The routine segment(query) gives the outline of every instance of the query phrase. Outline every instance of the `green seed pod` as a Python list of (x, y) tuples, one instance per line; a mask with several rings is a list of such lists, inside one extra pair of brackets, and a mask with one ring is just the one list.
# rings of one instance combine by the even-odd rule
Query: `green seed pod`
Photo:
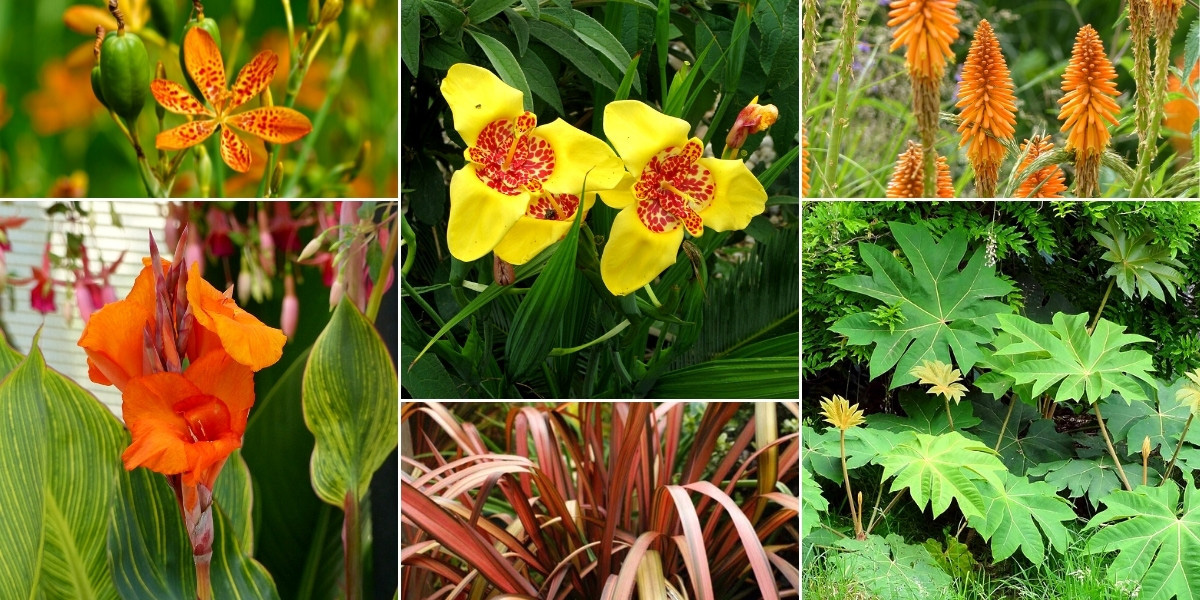
[(107, 106), (130, 123), (136, 120), (144, 105), (150, 79), (149, 58), (142, 40), (134, 34), (125, 32), (123, 19), (116, 7), (116, 0), (109, 0), (109, 8), (118, 22), (118, 31), (108, 33), (101, 46), (100, 61), (100, 87)]
[(198, 0), (193, 0), (194, 13), (193, 19), (184, 24), (183, 35), (180, 39), (179, 60), (187, 83), (194, 96), (201, 101), (205, 99), (200, 90), (193, 80), (184, 60), (184, 42), (188, 33), (192, 28), (199, 27), (209, 33), (219, 50), (221, 46), (220, 30), (215, 20), (204, 16), (202, 3)]

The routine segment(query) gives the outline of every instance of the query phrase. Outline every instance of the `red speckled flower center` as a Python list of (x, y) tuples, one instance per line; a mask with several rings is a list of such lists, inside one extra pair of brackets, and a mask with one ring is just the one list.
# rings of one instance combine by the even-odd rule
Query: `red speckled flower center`
[(489, 124), (481, 131), (475, 146), (468, 149), (467, 158), (478, 166), (476, 171), (481, 181), (501, 193), (514, 196), (526, 191), (536, 194), (542, 190), (542, 182), (550, 176), (555, 166), (554, 151), (547, 141), (530, 133), (536, 125), (536, 116), (528, 111), (514, 120), (500, 119)]
[(710, 171), (697, 163), (702, 154), (703, 148), (699, 140), (694, 138), (681, 147), (668, 147), (650, 159), (633, 187), (633, 193), (638, 200), (637, 209), (638, 217), (647, 228), (658, 233), (673, 231), (682, 223), (688, 232), (695, 236), (702, 234), (703, 222), (698, 213), (710, 204), (715, 192), (715, 184)]
[(557, 194), (545, 192), (529, 204), (526, 214), (531, 217), (544, 220), (550, 220), (565, 221), (573, 218), (580, 203), (579, 197), (571, 194)]

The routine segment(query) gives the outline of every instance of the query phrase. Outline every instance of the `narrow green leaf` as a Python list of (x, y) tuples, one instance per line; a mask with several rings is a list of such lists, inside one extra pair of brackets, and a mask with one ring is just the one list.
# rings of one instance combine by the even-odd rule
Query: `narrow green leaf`
[(628, 98), (631, 86), (638, 82), (638, 75), (637, 66), (641, 56), (640, 52), (632, 58), (624, 72), (624, 76), (616, 93), (614, 99), (615, 101), (624, 100)]
[(49, 456), (44, 440), (48, 431), (46, 407), (41, 397), (43, 363), (40, 354), (35, 353), (11, 370), (0, 389), (0, 506), (4, 506), (0, 526), (0, 598), (25, 599), (33, 597), (38, 574), (44, 515), (44, 487)]
[(508, 20), (510, 28), (513, 32), (517, 40), (518, 46), (518, 56), (524, 56), (527, 50), (529, 38), (529, 27), (526, 19), (514, 10), (510, 8), (505, 8), (504, 13)]
[(799, 392), (799, 358), (794, 357), (779, 357), (717, 359), (668, 372), (658, 379), (649, 395), (656, 398), (694, 398), (698, 397), (719, 398), (795, 398)]
[(629, 54), (617, 39), (600, 23), (586, 13), (576, 10), (574, 17), (574, 34), (585, 43), (596, 50), (623, 73), (631, 59)]
[(487, 56), (502, 80), (523, 93), (524, 108), (529, 111), (533, 110), (532, 97), (526, 77), (515, 57), (509, 48), (499, 41), (484, 33), (472, 30), (468, 30), (471, 35)]
[(230, 530), (236, 537), (238, 546), (249, 554), (253, 554), (254, 540), (251, 513), (253, 498), (250, 474), (241, 452), (237, 450), (230, 455), (215, 482), (213, 492), (216, 501), (227, 517)]
[(471, 24), (479, 24), (484, 22), (503, 11), (504, 9), (513, 5), (513, 0), (475, 0), (468, 5), (468, 16)]
[(535, 20), (540, 18), (540, 4), (539, 0), (521, 0), (523, 5), (529, 13)]
[(597, 59), (596, 54), (571, 34), (556, 26), (545, 22), (547, 15), (543, 10), (542, 21), (531, 21), (529, 25), (532, 38), (540, 41), (564, 57), (585, 75), (612, 91), (617, 89), (618, 83), (612, 75)]
[(371, 323), (348, 300), (343, 299), (314, 345), (303, 378), (303, 399), (305, 422), (316, 440), (311, 463), (313, 487), (321, 499), (334, 506), (341, 506), (348, 493), (362, 500), (373, 475), (396, 446), (398, 438), (397, 413), (398, 381), (389, 353)]
[(550, 105), (560, 117), (565, 114), (557, 82), (537, 52), (527, 52), (517, 60), (525, 73), (532, 92)]

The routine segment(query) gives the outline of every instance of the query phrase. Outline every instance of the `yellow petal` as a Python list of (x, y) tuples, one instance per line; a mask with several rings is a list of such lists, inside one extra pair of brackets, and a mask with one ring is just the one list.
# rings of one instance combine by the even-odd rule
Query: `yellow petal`
[(701, 158), (696, 162), (711, 171), (716, 189), (714, 199), (710, 205), (699, 213), (706, 226), (716, 231), (736, 230), (745, 228), (753, 217), (764, 212), (767, 195), (762, 185), (741, 160), (725, 160), (713, 158)]
[[(563, 221), (539, 219), (525, 215), (520, 218), (503, 239), (494, 249), (495, 254), (508, 263), (518, 265), (526, 263), (547, 247), (565, 237), (573, 223), (573, 216)], [(585, 218), (588, 210), (594, 205), (596, 193), (587, 194), (584, 204)]]
[(606, 106), (604, 116), (604, 131), (606, 136), (628, 167), (631, 173), (639, 174), (651, 157), (668, 147), (684, 145), (688, 140), (689, 124), (681, 119), (667, 116), (640, 101), (625, 100), (610, 103)]
[(675, 262), (685, 232), (682, 226), (666, 233), (654, 233), (647, 229), (638, 218), (635, 206), (630, 206), (620, 212), (615, 219), (601, 259), (601, 275), (606, 286), (615, 296), (627, 295), (649, 283)]
[(632, 187), (636, 180), (632, 175), (627, 173), (612, 190), (601, 191), (600, 196), (604, 203), (610, 207), (617, 209), (622, 209), (630, 205), (634, 204), (637, 200), (632, 191)]
[(479, 134), (487, 124), (500, 119), (514, 119), (523, 114), (523, 93), (506, 84), (490, 71), (470, 64), (460, 63), (452, 65), (441, 84), (441, 91), (452, 111), (455, 127), (468, 145), (474, 146)]
[(607, 144), (595, 137), (582, 131), (560, 119), (536, 128), (534, 134), (546, 140), (554, 151), (556, 164), (552, 174), (542, 183), (547, 190), (557, 193), (565, 193), (579, 196), (586, 175), (587, 190), (605, 190), (617, 185), (625, 174), (624, 164)]
[(473, 261), (493, 250), (526, 211), (530, 197), (526, 191), (516, 196), (505, 195), (491, 188), (479, 179), (473, 165), (468, 165), (453, 174), (450, 189), (451, 205), (448, 224), (447, 245), (452, 255), (463, 261)]
[(117, 22), (105, 8), (86, 5), (74, 5), (67, 8), (63, 14), (64, 23), (72, 30), (77, 33), (94, 37), (96, 26), (103, 26), (107, 31), (116, 30)]

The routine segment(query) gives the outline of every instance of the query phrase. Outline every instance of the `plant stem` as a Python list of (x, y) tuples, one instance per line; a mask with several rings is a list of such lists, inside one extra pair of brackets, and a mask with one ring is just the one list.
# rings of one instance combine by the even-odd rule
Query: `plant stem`
[(863, 539), (863, 531), (861, 516), (855, 506), (855, 499), (852, 491), (846, 462), (845, 439), (845, 429), (839, 429), (840, 433), (840, 447), (841, 463), (844, 482), (850, 507), (851, 515), (855, 530), (856, 539)]
[(197, 600), (212, 600), (213, 596), (211, 587), (210, 572), (210, 563), (205, 563), (201, 564), (197, 562), (196, 566), (197, 578)]
[(1169, 477), (1176, 460), (1179, 452), (1183, 445), (1189, 428), (1195, 414), (1189, 416), (1188, 420), (1186, 422), (1175, 450), (1174, 451), (1160, 482), (1161, 486)]
[(1007, 424), (1011, 417), (1016, 401), (1018, 401), (1016, 397), (1010, 397), (1010, 403), (1001, 427), (996, 444), (993, 450), (998, 452), (1002, 442), (1004, 433), (1005, 433)]
[(1171, 43), (1171, 36), (1158, 35), (1156, 41), (1153, 87), (1151, 92), (1149, 113), (1150, 117), (1149, 130), (1139, 145), (1138, 160), (1134, 181), (1130, 191), (1130, 198), (1143, 196), (1143, 188), (1147, 182), (1152, 164), (1157, 156), (1157, 142), (1162, 120), (1161, 115), (1166, 92), (1167, 75), (1169, 70)]
[(949, 403), (949, 399), (947, 396), (943, 396), (946, 411), (949, 425), (951, 431), (955, 431), (955, 427), (950, 405)]
[(410, 271), (415, 262), (416, 250), (416, 237), (415, 233), (407, 222), (407, 220), (403, 215), (399, 215), (401, 227), (401, 234), (405, 243), (408, 248), (408, 253), (401, 267), (401, 275), (406, 276)]
[(361, 522), (359, 512), (360, 504), (353, 491), (348, 491), (345, 497), (344, 506), (345, 517), (342, 535), (345, 560), (345, 600), (360, 600), (361, 596), (362, 576)]
[(1103, 417), (1099, 408), (1099, 401), (1095, 401), (1092, 406), (1094, 412), (1095, 412), (1102, 436), (1104, 440), (1109, 453), (1115, 464), (1118, 476), (1128, 491), (1132, 491), (1133, 489), (1129, 482), (1118, 457), (1104, 422)]
[(881, 520), (883, 515), (884, 515), (892, 509), (907, 490), (907, 487), (899, 490), (883, 511), (878, 514), (879, 520), (874, 517), (872, 518), (871, 525), (866, 532), (868, 534), (872, 531), (875, 525)]
[(852, 73), (851, 67), (857, 32), (857, 18), (858, 0), (844, 0), (843, 8), (841, 36), (841, 54), (838, 74), (839, 78), (830, 126), (830, 142), (827, 148), (826, 165), (824, 174), (825, 196), (835, 198), (838, 194), (837, 167), (839, 158), (842, 131), (849, 126), (845, 116), (847, 100)]
[(1115, 278), (1111, 278), (1106, 290), (1093, 321), (1086, 332), (1090, 335), (1093, 332), (1096, 326), (1108, 299), (1115, 282)]
[(384, 251), (377, 281), (375, 282), (368, 300), (365, 314), (369, 321), (374, 322), (380, 308), (382, 298), (389, 274), (395, 259), (398, 247), (398, 239), (397, 232), (389, 228), (389, 236), (388, 243)]

